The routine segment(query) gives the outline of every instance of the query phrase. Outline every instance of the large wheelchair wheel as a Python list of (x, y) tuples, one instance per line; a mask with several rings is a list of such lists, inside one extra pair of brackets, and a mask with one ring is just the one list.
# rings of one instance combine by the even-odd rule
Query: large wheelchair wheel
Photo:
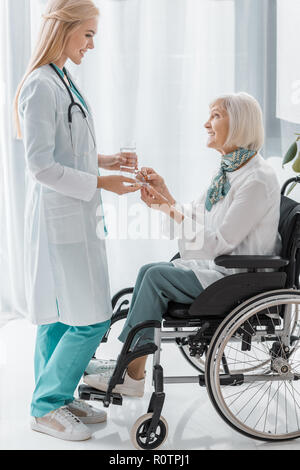
[(299, 323), (300, 291), (290, 290), (282, 290), (267, 293), (249, 300), (233, 311), (220, 325), (211, 341), (206, 362), (205, 380), (209, 396), (218, 413), (229, 425), (239, 432), (249, 437), (268, 441), (293, 439), (300, 437), (300, 358)]

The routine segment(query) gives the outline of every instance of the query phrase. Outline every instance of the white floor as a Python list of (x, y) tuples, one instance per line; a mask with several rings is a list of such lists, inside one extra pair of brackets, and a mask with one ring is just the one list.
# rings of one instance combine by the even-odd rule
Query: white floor
[[(33, 356), (35, 336), (35, 327), (25, 320), (13, 320), (0, 329), (0, 450), (7, 450), (87, 450), (133, 450), (134, 448), (130, 440), (130, 430), (135, 421), (142, 415), (146, 413), (151, 395), (151, 361), (147, 364), (148, 374), (145, 396), (141, 399), (124, 398), (123, 406), (110, 406), (108, 410), (108, 420), (106, 424), (92, 425), (93, 439), (80, 443), (75, 443), (63, 441), (31, 431), (29, 425), (29, 408), (33, 386)], [(269, 444), (249, 439), (235, 432), (224, 422), (219, 417), (210, 402), (205, 389), (195, 384), (176, 385), (170, 384), (165, 386), (166, 398), (163, 414), (169, 425), (169, 436), (161, 450), (227, 449), (273, 450), (278, 449), (291, 450), (300, 449), (300, 440), (276, 444)], [(162, 365), (169, 375), (194, 375), (194, 370), (182, 357), (173, 345), (165, 345), (162, 357)], [(110, 339), (110, 343), (101, 347), (97, 353), (97, 357), (112, 358), (120, 346), (116, 338), (118, 331), (113, 330)], [(93, 406), (102, 407), (101, 403), (93, 402)]]

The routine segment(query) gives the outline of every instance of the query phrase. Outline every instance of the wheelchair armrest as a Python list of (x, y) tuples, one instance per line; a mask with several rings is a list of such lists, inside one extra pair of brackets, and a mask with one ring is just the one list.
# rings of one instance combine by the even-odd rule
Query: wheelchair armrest
[(221, 255), (214, 259), (215, 264), (227, 268), (239, 268), (250, 269), (269, 268), (278, 269), (289, 264), (289, 260), (276, 256), (267, 256), (257, 255), (253, 256), (245, 255)]
[(169, 261), (171, 262), (177, 259), (180, 259), (181, 255), (180, 257), (180, 252), (179, 252)]
[(114, 295), (112, 299), (112, 308), (114, 309), (118, 301), (121, 297), (126, 295), (128, 294), (132, 294), (134, 290), (134, 287), (129, 287), (131, 288), (125, 288), (121, 290)]

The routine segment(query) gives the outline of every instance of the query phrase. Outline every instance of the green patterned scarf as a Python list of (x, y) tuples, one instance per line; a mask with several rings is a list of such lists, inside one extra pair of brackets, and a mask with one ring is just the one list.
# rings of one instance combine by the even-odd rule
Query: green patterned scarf
[(230, 184), (227, 177), (226, 173), (235, 171), (239, 168), (253, 156), (257, 153), (254, 151), (242, 148), (239, 148), (231, 153), (223, 156), (222, 159), (220, 170), (215, 178), (214, 178), (210, 187), (208, 190), (205, 205), (207, 212), (211, 210), (213, 205), (226, 196), (230, 189)]

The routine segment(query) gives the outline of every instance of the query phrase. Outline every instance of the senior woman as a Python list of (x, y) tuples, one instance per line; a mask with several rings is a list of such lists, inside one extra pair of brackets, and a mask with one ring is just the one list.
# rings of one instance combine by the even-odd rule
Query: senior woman
[[(191, 303), (208, 286), (224, 276), (231, 274), (235, 271), (219, 267), (214, 264), (214, 258), (221, 254), (276, 255), (280, 250), (280, 239), (278, 232), (280, 201), (280, 188), (275, 172), (258, 152), (263, 144), (263, 133), (262, 113), (258, 102), (251, 96), (245, 93), (238, 93), (220, 97), (211, 104), (209, 119), (205, 124), (208, 134), (207, 146), (217, 150), (221, 155), (221, 166), (209, 186), (193, 203), (180, 206), (170, 193), (162, 177), (150, 168), (143, 168), (142, 172), (146, 177), (151, 186), (141, 188), (141, 198), (149, 207), (163, 211), (173, 222), (176, 229), (181, 231), (179, 242), (180, 259), (176, 260), (171, 263), (154, 263), (143, 266), (138, 275), (127, 319), (119, 339), (124, 342), (130, 330), (138, 323), (148, 320), (161, 320), (169, 301), (184, 303)], [(130, 363), (127, 370), (124, 383), (116, 386), (116, 391), (125, 395), (142, 396), (144, 392), (146, 355)], [(106, 373), (86, 375), (84, 382), (100, 390), (106, 390), (110, 374)], [(139, 343), (153, 341), (153, 330), (140, 331)], [(194, 220), (195, 233), (187, 237), (186, 227), (191, 227)]]

